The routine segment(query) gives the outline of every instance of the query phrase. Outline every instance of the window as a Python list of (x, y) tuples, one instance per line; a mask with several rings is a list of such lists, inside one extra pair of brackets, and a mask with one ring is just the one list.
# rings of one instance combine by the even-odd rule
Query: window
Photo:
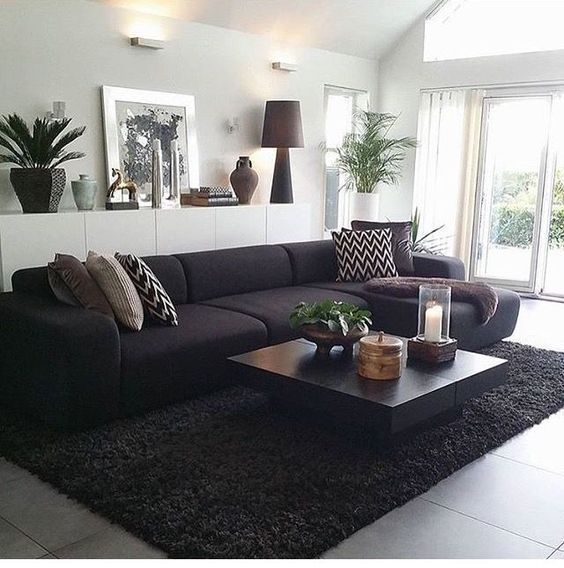
[(426, 19), (425, 28), (424, 61), (433, 61), (530, 52), (546, 51), (564, 49), (564, 35), (562, 31), (562, 23), (564, 15), (564, 2), (559, 0), (445, 0)]
[(368, 92), (330, 86), (325, 86), (325, 141), (326, 145), (325, 166), (325, 230), (334, 230), (344, 225), (346, 212), (345, 210), (346, 204), (343, 194), (339, 190), (343, 183), (338, 169), (335, 164), (336, 160), (336, 149), (341, 145), (345, 135), (352, 132), (354, 127), (354, 111), (359, 110), (368, 110)]

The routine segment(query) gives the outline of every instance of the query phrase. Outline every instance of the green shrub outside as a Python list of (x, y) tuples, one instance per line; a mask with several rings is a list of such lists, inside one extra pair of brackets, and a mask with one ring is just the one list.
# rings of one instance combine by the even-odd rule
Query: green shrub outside
[[(492, 227), (491, 242), (502, 246), (526, 248), (531, 246), (533, 232), (535, 211), (534, 207), (521, 205), (509, 205), (505, 204), (494, 207), (492, 218)], [(549, 238), (549, 245), (554, 248), (564, 247), (564, 205), (554, 205), (553, 210)]]

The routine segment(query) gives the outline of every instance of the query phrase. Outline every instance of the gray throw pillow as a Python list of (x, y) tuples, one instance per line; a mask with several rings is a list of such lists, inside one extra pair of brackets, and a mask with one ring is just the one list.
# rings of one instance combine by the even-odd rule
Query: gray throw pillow
[(114, 314), (112, 308), (101, 290), (82, 263), (75, 256), (57, 253), (53, 262), (48, 263), (48, 281), (54, 294), (60, 302), (70, 305), (79, 306), (105, 314), (114, 319)]
[(392, 252), (395, 265), (400, 276), (413, 276), (415, 272), (413, 260), (413, 245), (411, 237), (412, 221), (388, 222), (379, 222), (354, 220), (351, 224), (353, 231), (390, 229), (392, 236)]
[(144, 319), (143, 307), (140, 298), (134, 285), (124, 268), (113, 256), (100, 254), (90, 251), (86, 261), (86, 267), (89, 273), (94, 279), (105, 295), (115, 314), (116, 318), (123, 326), (135, 331), (141, 330)]

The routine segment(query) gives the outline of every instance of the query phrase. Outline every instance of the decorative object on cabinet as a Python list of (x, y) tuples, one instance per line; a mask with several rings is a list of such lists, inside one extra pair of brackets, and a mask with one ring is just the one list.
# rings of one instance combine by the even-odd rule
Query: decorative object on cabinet
[(151, 199), (151, 204), (154, 209), (160, 209), (162, 206), (163, 178), (163, 160), (161, 142), (159, 139), (154, 139), (153, 142), (152, 165)]
[(170, 151), (171, 155), (170, 170), (170, 176), (169, 193), (166, 200), (168, 207), (177, 207), (180, 203), (181, 182), (180, 165), (180, 156), (177, 139), (171, 142), (171, 147)]
[(201, 187), (198, 191), (183, 195), (183, 204), (187, 205), (208, 207), (221, 206), (233, 206), (239, 204), (239, 199), (233, 193), (229, 187)]
[(20, 203), (24, 213), (39, 213), (56, 212), (66, 185), (66, 174), (64, 169), (59, 167), (62, 163), (84, 157), (84, 152), (66, 151), (66, 147), (84, 133), (85, 127), (80, 127), (64, 132), (72, 119), (66, 118), (55, 120), (44, 118), (35, 118), (32, 130), (17, 113), (0, 118), (0, 148), (7, 152), (0, 154), (0, 163), (10, 163), (20, 167), (10, 169), (10, 180)]
[(266, 148), (277, 148), (276, 158), (273, 176), (270, 203), (293, 203), (293, 195), (289, 149), (304, 147), (303, 133), (300, 106), (300, 102), (295, 100), (274, 100), (266, 102), (261, 147)]
[(79, 180), (75, 180), (71, 181), (71, 186), (75, 202), (78, 210), (91, 210), (94, 208), (96, 193), (97, 195), (97, 182), (87, 174), (79, 174)]
[(236, 164), (236, 168), (230, 175), (230, 182), (236, 195), (238, 198), (240, 204), (250, 204), (254, 193), (258, 184), (259, 177), (256, 171), (252, 169), (252, 162), (248, 156), (240, 156)]
[(161, 141), (163, 157), (163, 187), (171, 187), (171, 143), (176, 140), (178, 145), (180, 181), (181, 188), (199, 188), (199, 163), (195, 116), (195, 100), (193, 96), (187, 95), (104, 86), (102, 88), (108, 184), (112, 181), (110, 175), (112, 168), (121, 169), (127, 178), (135, 182), (139, 189), (139, 205), (147, 207), (152, 207), (152, 162), (153, 142), (156, 138)]
[(334, 346), (342, 346), (345, 352), (350, 352), (354, 344), (367, 334), (371, 323), (371, 312), (352, 304), (330, 300), (308, 304), (301, 301), (290, 315), (289, 320), (291, 327), (298, 330), (303, 338), (316, 344), (318, 354), (325, 357)]
[[(110, 186), (107, 193), (106, 204), (106, 209), (111, 210), (119, 210), (138, 209), (139, 205), (137, 198), (138, 188), (134, 181), (130, 180), (125, 180), (122, 171), (112, 167), (112, 176), (116, 178)], [(127, 190), (129, 199), (125, 202), (124, 198), (124, 190)], [(118, 196), (114, 195), (116, 191), (120, 192)]]

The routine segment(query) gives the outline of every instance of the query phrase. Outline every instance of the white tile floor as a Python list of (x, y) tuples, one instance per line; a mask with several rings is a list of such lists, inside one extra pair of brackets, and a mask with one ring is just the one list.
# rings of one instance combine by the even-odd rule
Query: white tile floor
[[(564, 558), (564, 453), (561, 449), (564, 436), (564, 410), (518, 436), (501, 447), (457, 472), (424, 494), (359, 531), (326, 554), (326, 558)], [(0, 558), (150, 558), (165, 557), (162, 553), (72, 501), (16, 466), (0, 459)], [(524, 300), (518, 326), (512, 340), (552, 349), (564, 351), (564, 337), (558, 330), (564, 318), (564, 304)]]

